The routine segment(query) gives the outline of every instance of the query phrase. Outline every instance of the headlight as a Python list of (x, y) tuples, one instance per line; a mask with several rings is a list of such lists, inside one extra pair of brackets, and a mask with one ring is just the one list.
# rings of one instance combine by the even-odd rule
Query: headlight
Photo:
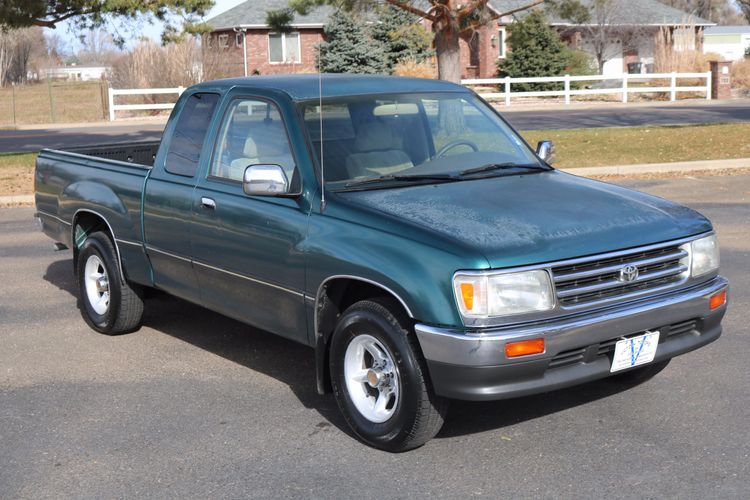
[(719, 250), (715, 235), (711, 235), (706, 237), (694, 240), (681, 246), (681, 248), (689, 252), (690, 260), (689, 268), (691, 277), (698, 277), (719, 269)]
[(462, 315), (468, 318), (487, 318), (550, 310), (554, 307), (554, 297), (549, 275), (545, 270), (535, 270), (525, 272), (498, 274), (489, 274), (477, 273), (467, 274), (457, 273), (454, 277), (454, 289), (459, 309)]

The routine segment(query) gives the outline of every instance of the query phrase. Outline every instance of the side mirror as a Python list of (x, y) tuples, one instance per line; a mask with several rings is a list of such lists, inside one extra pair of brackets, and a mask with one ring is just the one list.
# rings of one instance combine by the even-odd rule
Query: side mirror
[(282, 196), (288, 194), (289, 190), (289, 182), (285, 173), (281, 166), (273, 164), (256, 164), (246, 168), (243, 178), (243, 189), (246, 194), (252, 196)]
[(554, 154), (555, 150), (554, 145), (552, 141), (543, 140), (543, 141), (538, 142), (536, 153), (544, 162), (550, 163)]

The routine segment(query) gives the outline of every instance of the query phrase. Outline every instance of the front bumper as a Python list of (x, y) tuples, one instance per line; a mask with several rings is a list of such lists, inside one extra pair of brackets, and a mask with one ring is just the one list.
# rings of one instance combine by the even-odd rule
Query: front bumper
[[(609, 376), (614, 344), (619, 338), (640, 334), (647, 330), (659, 330), (661, 334), (654, 362), (665, 360), (696, 349), (717, 339), (721, 333), (721, 321), (726, 311), (727, 303), (712, 311), (709, 306), (709, 297), (728, 289), (728, 281), (720, 276), (700, 285), (594, 312), (547, 321), (480, 331), (438, 328), (417, 323), (415, 330), (426, 359), (435, 392), (444, 397), (469, 400), (495, 400), (546, 392)], [(545, 339), (545, 353), (509, 359), (505, 355), (505, 343), (540, 337)]]

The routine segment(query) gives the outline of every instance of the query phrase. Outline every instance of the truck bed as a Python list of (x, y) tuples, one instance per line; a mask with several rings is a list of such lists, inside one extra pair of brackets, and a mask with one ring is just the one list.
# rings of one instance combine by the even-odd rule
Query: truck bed
[(149, 167), (153, 166), (160, 142), (156, 141), (142, 142), (83, 147), (71, 148), (67, 148), (63, 151), (70, 152), (85, 156), (89, 156), (107, 160), (130, 163)]
[(145, 180), (153, 164), (159, 142), (142, 142), (60, 150), (42, 150), (36, 161), (35, 178), (35, 196), (37, 211), (44, 233), (56, 241), (70, 248), (74, 247), (73, 225), (80, 218), (95, 215), (106, 220), (112, 233), (125, 270), (129, 268), (128, 263), (138, 262), (133, 269), (147, 269), (142, 244), (141, 198)]

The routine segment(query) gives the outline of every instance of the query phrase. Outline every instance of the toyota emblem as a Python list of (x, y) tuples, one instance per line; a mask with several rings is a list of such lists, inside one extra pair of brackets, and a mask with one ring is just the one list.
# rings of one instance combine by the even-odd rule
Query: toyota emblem
[(618, 276), (619, 281), (628, 283), (633, 281), (637, 279), (639, 275), (639, 268), (633, 265), (629, 265), (619, 270), (619, 278)]

